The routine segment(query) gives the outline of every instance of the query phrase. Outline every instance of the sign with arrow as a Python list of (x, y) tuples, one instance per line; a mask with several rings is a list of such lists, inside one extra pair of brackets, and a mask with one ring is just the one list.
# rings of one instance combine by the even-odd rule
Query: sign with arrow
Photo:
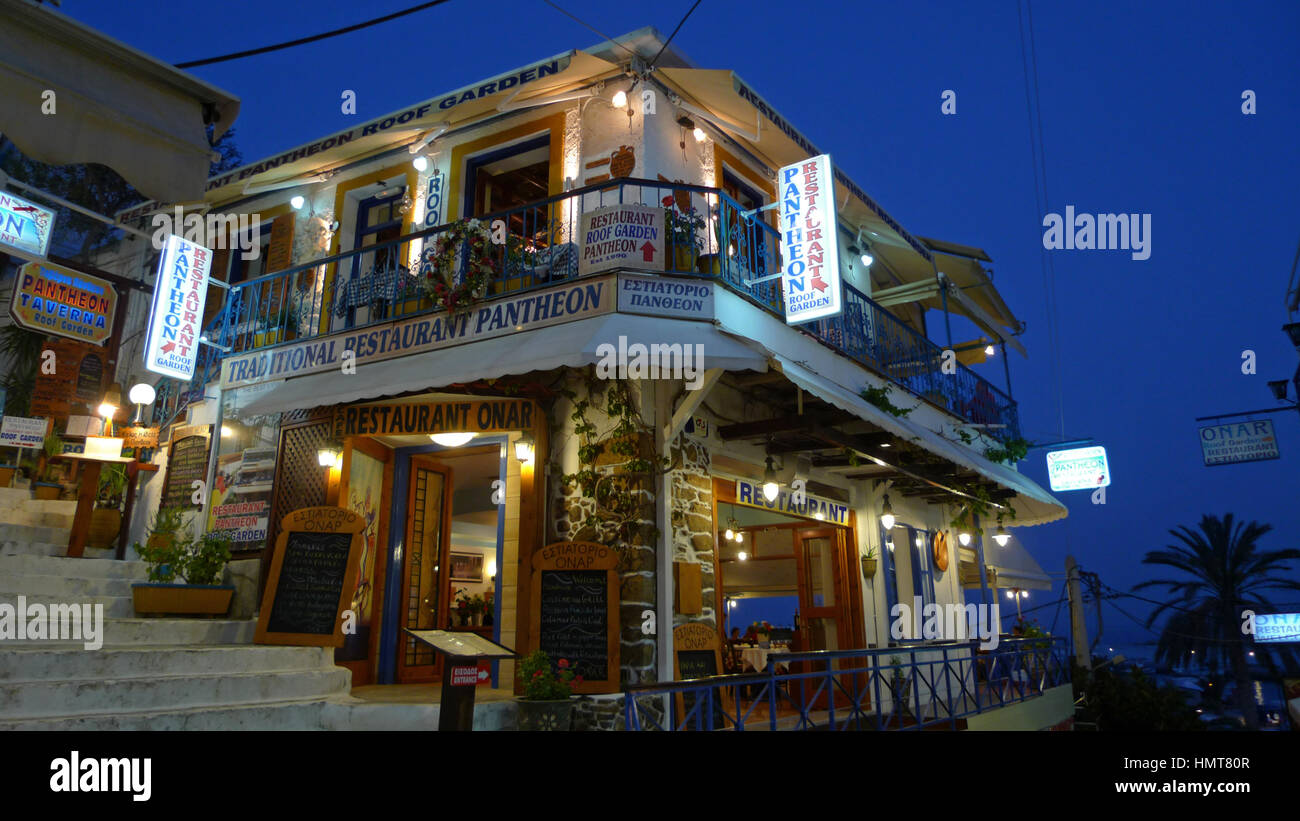
[(842, 310), (842, 291), (838, 253), (838, 228), (833, 169), (829, 155), (823, 154), (782, 167), (778, 172), (780, 211), (779, 229), (783, 263), (781, 276), (787, 324), (795, 324), (838, 315)]
[(621, 204), (597, 209), (581, 215), (579, 223), (580, 250), (579, 276), (615, 269), (664, 270), (665, 255), (664, 250), (665, 215), (663, 208), (636, 204)]

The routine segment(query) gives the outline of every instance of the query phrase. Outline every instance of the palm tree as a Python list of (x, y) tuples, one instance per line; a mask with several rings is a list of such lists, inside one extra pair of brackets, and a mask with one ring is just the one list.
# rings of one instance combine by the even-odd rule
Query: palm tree
[(1196, 531), (1184, 526), (1168, 531), (1182, 543), (1147, 552), (1142, 564), (1161, 565), (1183, 572), (1189, 578), (1153, 579), (1137, 585), (1133, 588), (1163, 587), (1170, 598), (1157, 606), (1146, 621), (1149, 628), (1167, 611), (1171, 611), (1157, 643), (1157, 661), (1172, 665), (1189, 662), (1197, 656), (1214, 670), (1222, 669), (1235, 677), (1237, 702), (1250, 728), (1258, 728), (1257, 714), (1252, 703), (1242, 611), (1277, 612), (1265, 594), (1269, 591), (1300, 591), (1300, 584), (1285, 563), (1300, 558), (1300, 550), (1292, 548), (1262, 552), (1256, 542), (1273, 527), (1259, 522), (1235, 523), (1231, 512), (1221, 518), (1204, 514)]

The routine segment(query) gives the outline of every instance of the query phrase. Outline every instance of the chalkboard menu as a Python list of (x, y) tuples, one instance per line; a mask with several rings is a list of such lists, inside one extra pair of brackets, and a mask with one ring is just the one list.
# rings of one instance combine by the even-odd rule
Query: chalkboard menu
[(206, 482), (208, 469), (211, 426), (206, 425), (178, 427), (174, 430), (168, 456), (160, 506), (164, 508), (177, 507), (196, 510), (202, 506), (194, 504), (195, 481)]
[(533, 555), (530, 645), (549, 654), (552, 660), (566, 659), (584, 680), (573, 687), (580, 693), (616, 692), (619, 687), (619, 641), (617, 555), (606, 545), (583, 542), (560, 542), (543, 547)]
[(343, 646), (343, 613), (350, 604), (359, 564), (365, 520), (350, 510), (334, 507), (315, 507), (297, 510), (284, 518), (275, 547), (267, 587), (255, 635), (255, 643), (326, 646)]
[[(708, 624), (696, 622), (678, 626), (673, 632), (674, 664), (674, 678), (679, 681), (715, 676), (721, 674), (721, 641), (717, 630)], [(732, 710), (730, 690), (726, 688), (713, 688), (712, 727), (716, 729), (730, 726), (726, 714)], [(703, 718), (697, 726), (697, 717), (693, 714), (688, 721), (686, 717), (691, 710), (697, 697), (693, 694), (680, 694), (676, 699), (675, 725), (685, 720), (689, 729), (710, 724)]]

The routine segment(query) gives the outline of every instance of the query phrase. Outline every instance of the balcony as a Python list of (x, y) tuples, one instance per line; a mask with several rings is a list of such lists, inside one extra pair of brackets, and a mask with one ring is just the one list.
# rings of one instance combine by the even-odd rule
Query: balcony
[[(600, 207), (631, 203), (661, 207), (670, 199), (677, 214), (687, 214), (694, 222), (666, 232), (664, 273), (712, 280), (772, 315), (784, 318), (780, 280), (752, 281), (779, 272), (777, 232), (762, 220), (746, 218), (740, 205), (720, 189), (634, 179), (626, 179), (591, 186), (479, 218), (497, 231), (490, 253), (491, 271), (484, 298), (520, 294), (577, 279), (580, 248), (574, 238), (582, 215)], [(233, 352), (247, 352), (392, 322), (436, 311), (422, 286), (431, 270), (423, 251), (451, 226), (442, 225), (295, 266), (232, 286), (226, 304), (207, 330), (207, 336)], [(1019, 436), (1017, 405), (1009, 396), (965, 366), (958, 364), (956, 374), (941, 372), (942, 349), (846, 282), (844, 289), (844, 310), (839, 316), (798, 326), (800, 330), (917, 396), (972, 424), (987, 425), (997, 439)], [(210, 357), (202, 365), (189, 395), (219, 374), (219, 357)]]

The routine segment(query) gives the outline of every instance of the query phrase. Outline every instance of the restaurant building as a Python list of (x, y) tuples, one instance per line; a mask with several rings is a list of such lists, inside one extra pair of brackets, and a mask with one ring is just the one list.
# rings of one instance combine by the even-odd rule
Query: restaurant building
[[(908, 656), (933, 643), (904, 624), (902, 641), (891, 635), (893, 605), (992, 603), (1007, 590), (1048, 589), (1050, 580), (1014, 539), (998, 545), (993, 532), (1059, 520), (1067, 509), (1012, 466), (995, 460), (1021, 439), (1007, 361), (1023, 328), (994, 287), (984, 250), (913, 235), (839, 169), (807, 181), (838, 217), (808, 239), (840, 310), (792, 325), (780, 275), (792, 239), (780, 224), (781, 170), (824, 153), (733, 71), (699, 68), (646, 28), (600, 46), (550, 56), (210, 179), (202, 215), (254, 215), (256, 255), (216, 249), (212, 274), (229, 288), (210, 292), (194, 381), (158, 380), (153, 420), (164, 428), (160, 478), (146, 485), (132, 526), (138, 539), (160, 504), (186, 506), (204, 529), (227, 531), (235, 541), (236, 617), (251, 617), (259, 605), (280, 521), (294, 509), (343, 505), (366, 519), (365, 546), (352, 603), (359, 627), (335, 654), (357, 685), (437, 681), (435, 658), (403, 630), (438, 628), (476, 631), (520, 652), (565, 645), (580, 655), (584, 694), (609, 697), (604, 722), (626, 686), (674, 680), (674, 627), (701, 624), (723, 641), (759, 600), (788, 602), (787, 637), (799, 651), (891, 647)], [(570, 632), (542, 607), (544, 570), (612, 571), (613, 584), (593, 591), (600, 613), (568, 613)], [(149, 203), (120, 216), (142, 227), (171, 204)], [(511, 687), (513, 663), (492, 667), (492, 682)], [(977, 344), (951, 338), (952, 326), (979, 329)], [(188, 478), (204, 478), (210, 493), (191, 496)]]

